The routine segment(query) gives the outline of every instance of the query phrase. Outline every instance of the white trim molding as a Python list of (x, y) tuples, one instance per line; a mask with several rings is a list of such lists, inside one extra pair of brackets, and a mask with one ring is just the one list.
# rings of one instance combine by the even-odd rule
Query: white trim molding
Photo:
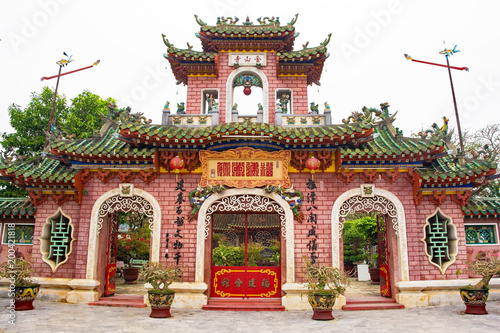
[(262, 96), (263, 116), (263, 123), (269, 123), (269, 83), (267, 78), (263, 71), (253, 67), (240, 67), (233, 71), (228, 77), (226, 83), (226, 94), (225, 117), (225, 123), (231, 123), (234, 90), (233, 82), (237, 75), (244, 73), (252, 73), (259, 76), (262, 82), (262, 86), (263, 92)]
[[(98, 280), (97, 275), (97, 262), (99, 237), (99, 232), (102, 227), (102, 216), (100, 216), (101, 208), (107, 201), (107, 200), (120, 195), (120, 188), (116, 188), (105, 193), (98, 198), (94, 204), (91, 215), (89, 235), (88, 251), (86, 271), (86, 279)], [(150, 220), (151, 236), (150, 250), (152, 262), (159, 262), (161, 221), (161, 209), (159, 203), (152, 195), (145, 191), (134, 187), (134, 195), (142, 198), (146, 201), (145, 204), (149, 204), (152, 211), (152, 216)], [(116, 211), (138, 211), (141, 209), (141, 205), (124, 208)], [(123, 198), (127, 200), (131, 198)]]
[[(370, 204), (359, 211), (378, 211), (383, 208), (382, 213), (387, 214), (392, 222), (397, 238), (399, 273), (399, 281), (409, 281), (409, 275), (408, 255), (406, 233), (406, 220), (403, 206), (400, 200), (392, 193), (386, 190), (375, 188), (373, 197), (361, 198), (367, 201), (372, 201), (370, 207)], [(354, 213), (355, 211), (346, 210), (344, 206), (348, 200), (352, 199), (356, 200), (355, 197), (362, 197), (361, 188), (359, 187), (347, 191), (340, 195), (335, 202), (332, 209), (332, 263), (333, 267), (340, 267), (340, 236), (342, 238), (343, 218), (350, 213)], [(380, 205), (373, 205), (375, 201), (379, 201)]]
[(282, 233), (284, 230), (286, 237), (285, 241), (286, 251), (286, 283), (290, 283), (295, 282), (294, 247), (294, 225), (293, 214), (288, 203), (275, 193), (266, 193), (263, 189), (253, 188), (246, 188), (242, 189), (227, 189), (220, 193), (213, 194), (203, 203), (198, 214), (197, 231), (196, 263), (195, 278), (196, 283), (204, 282), (205, 258), (205, 244), (207, 225), (206, 226), (207, 214), (210, 214), (209, 209), (213, 204), (217, 204), (217, 201), (226, 197), (243, 195), (258, 196), (270, 199), (281, 207), (285, 218), (284, 220), (285, 224), (282, 228)]

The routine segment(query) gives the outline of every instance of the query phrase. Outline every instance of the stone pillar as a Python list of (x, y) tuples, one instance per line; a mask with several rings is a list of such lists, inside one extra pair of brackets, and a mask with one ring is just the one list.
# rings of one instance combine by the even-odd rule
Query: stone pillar
[(169, 287), (176, 292), (174, 301), (172, 305), (173, 308), (201, 309), (203, 305), (207, 304), (208, 300), (207, 296), (203, 293), (209, 288), (207, 284), (203, 282), (185, 282), (181, 283), (174, 283)]
[(258, 123), (262, 123), (263, 121), (263, 110), (261, 109), (260, 108), (257, 112), (257, 121)]
[(282, 109), (278, 107), (277, 107), (275, 111), (275, 125), (282, 125)]
[(219, 123), (219, 109), (216, 109), (212, 110), (212, 125), (218, 125)]
[(238, 122), (238, 110), (232, 109), (231, 114), (231, 121), (234, 122)]
[(164, 108), (162, 114), (162, 123), (160, 124), (164, 125), (168, 125), (169, 118), (170, 112), (169, 108)]
[(98, 301), (100, 297), (98, 289), (100, 282), (96, 280), (84, 279), (74, 279), (68, 282), (68, 286), (74, 290), (69, 292), (66, 298), (66, 303), (87, 303), (95, 301)]
[(326, 110), (326, 108), (324, 112), (325, 121), (325, 125), (330, 125), (332, 124), (331, 111), (330, 109)]

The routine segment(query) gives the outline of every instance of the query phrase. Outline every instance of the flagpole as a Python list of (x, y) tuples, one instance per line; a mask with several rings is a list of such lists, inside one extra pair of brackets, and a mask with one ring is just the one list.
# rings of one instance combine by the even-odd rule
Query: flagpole
[(448, 55), (445, 55), (446, 59), (448, 70), (451, 88), (454, 106), (455, 113), (459, 138), (461, 153), (462, 154), (464, 154), (464, 146), (463, 144), (462, 133), (459, 118), (458, 110), (456, 100), (452, 78), (451, 71), (448, 58)]

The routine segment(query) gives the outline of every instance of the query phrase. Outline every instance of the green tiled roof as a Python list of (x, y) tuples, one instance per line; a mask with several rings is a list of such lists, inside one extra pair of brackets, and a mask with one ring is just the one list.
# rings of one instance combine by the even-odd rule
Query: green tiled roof
[(356, 123), (358, 124), (324, 126), (320, 127), (287, 127), (265, 123), (245, 123), (226, 123), (214, 126), (190, 128), (176, 127), (157, 125), (142, 125), (126, 123), (121, 125), (120, 133), (124, 136), (137, 138), (141, 142), (147, 142), (151, 144), (157, 141), (164, 142), (167, 140), (177, 140), (182, 143), (188, 143), (197, 144), (213, 140), (219, 140), (221, 136), (237, 135), (260, 136), (267, 136), (274, 140), (286, 142), (286, 140), (302, 140), (306, 139), (309, 143), (313, 140), (318, 143), (324, 139), (327, 140), (334, 137), (343, 137), (347, 140), (354, 137), (358, 134), (366, 133), (372, 128), (372, 124)]
[(376, 158), (381, 155), (405, 155), (408, 159), (412, 159), (416, 155), (422, 152), (429, 153), (437, 148), (443, 146), (443, 142), (433, 142), (428, 140), (424, 140), (402, 137), (398, 140), (391, 134), (386, 125), (383, 122), (378, 124), (378, 126), (374, 126), (374, 133), (379, 134), (379, 136), (373, 140), (363, 144), (358, 147), (352, 147), (341, 148), (341, 154), (346, 160), (351, 156), (361, 156), (365, 158)]
[(297, 61), (313, 61), (319, 57), (323, 57), (327, 50), (326, 45), (330, 42), (331, 33), (326, 40), (318, 46), (310, 48), (305, 47), (301, 50), (292, 51), (288, 52), (277, 52), (277, 55), (280, 62)]
[(472, 198), (466, 206), (462, 207), (465, 217), (469, 218), (478, 217), (500, 217), (500, 198), (491, 198), (482, 197), (478, 198)]
[(217, 55), (217, 52), (205, 52), (195, 51), (190, 48), (184, 49), (177, 48), (167, 40), (165, 35), (162, 35), (165, 45), (169, 48), (167, 49), (168, 55), (166, 53), (163, 57), (167, 58), (171, 56), (181, 61), (190, 62), (214, 62)]
[(204, 22), (195, 15), (196, 20), (200, 27), (200, 33), (217, 38), (227, 37), (236, 38), (255, 37), (255, 35), (262, 38), (262, 35), (272, 35), (276, 39), (294, 34), (295, 29), (294, 24), (297, 21), (298, 13), (292, 21), (282, 26), (278, 18), (257, 18), (257, 24), (255, 24), (248, 19), (245, 21), (241, 21), (237, 18), (228, 18), (224, 19), (219, 17), (215, 26), (210, 26)]
[(433, 179), (445, 179), (448, 177), (454, 178), (455, 177), (463, 178), (481, 174), (495, 168), (497, 163), (485, 160), (466, 160), (465, 164), (461, 165), (452, 157), (448, 156), (445, 156), (434, 161), (432, 165), (429, 168), (417, 170), (424, 180)]
[(7, 166), (0, 166), (0, 168), (6, 167), (6, 175), (18, 179), (30, 180), (30, 182), (47, 183), (54, 183), (59, 184), (62, 186), (72, 186), (72, 181), (77, 171), (69, 166), (63, 164), (60, 161), (48, 158), (36, 158), (32, 160), (11, 163)]
[(0, 215), (4, 217), (33, 217), (35, 213), (36, 209), (29, 198), (0, 198)]
[(50, 144), (51, 151), (55, 154), (66, 155), (71, 159), (82, 159), (101, 160), (121, 158), (142, 159), (150, 157), (154, 154), (154, 150), (146, 147), (142, 148), (131, 146), (118, 138), (119, 134), (119, 124), (112, 121), (104, 131), (104, 134), (99, 137), (77, 140), (62, 140)]

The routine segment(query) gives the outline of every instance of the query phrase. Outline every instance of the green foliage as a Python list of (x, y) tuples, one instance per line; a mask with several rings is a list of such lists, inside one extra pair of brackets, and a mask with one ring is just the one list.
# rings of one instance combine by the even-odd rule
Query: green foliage
[[(48, 87), (43, 87), (41, 93), (32, 93), (30, 102), (27, 107), (23, 108), (17, 104), (13, 104), (8, 108), (10, 119), (10, 123), (16, 132), (13, 133), (3, 133), (1, 136), (3, 149), (13, 149), (20, 156), (32, 157), (43, 150), (54, 96), (54, 91)], [(86, 90), (79, 95), (71, 100), (71, 105), (68, 106), (66, 96), (58, 94), (55, 107), (54, 114), (55, 124), (60, 131), (68, 133), (68, 135), (75, 134), (76, 138), (91, 137), (95, 130), (99, 130), (102, 125), (102, 117), (106, 115), (107, 111), (106, 107), (109, 102), (115, 102), (110, 98), (103, 100), (98, 96)]]
[(222, 244), (218, 244), (220, 245), (212, 250), (212, 257), (213, 265), (218, 266), (243, 266), (245, 258), (244, 253), (244, 249), (240, 247), (235, 247)]
[(175, 265), (163, 265), (159, 263), (150, 263), (144, 267), (143, 271), (140, 273), (145, 282), (151, 284), (153, 288), (152, 291), (159, 292), (171, 293), (174, 292), (168, 288), (174, 282), (182, 282), (182, 272), (181, 268)]
[(6, 198), (17, 197), (27, 197), (29, 193), (25, 190), (14, 185), (9, 182), (0, 180), (0, 197)]
[(345, 221), (344, 226), (343, 238), (344, 246), (344, 262), (347, 264), (351, 264), (357, 261), (365, 260), (372, 266), (376, 266), (375, 254), (373, 252), (373, 247), (378, 244), (377, 231), (377, 223), (375, 215), (369, 216), (359, 216), (358, 214), (357, 219)]
[[(16, 132), (14, 133), (2, 133), (2, 145), (4, 149), (11, 148), (15, 149), (19, 155), (30, 157), (43, 150), (45, 139), (45, 133), (47, 129), (54, 93), (50, 88), (44, 87), (40, 94), (33, 92), (31, 96), (31, 100), (28, 106), (23, 109), (18, 104), (13, 104), (8, 108), (10, 119), (10, 123)], [(66, 103), (66, 98), (63, 96), (58, 96), (55, 107), (54, 118), (57, 124), (67, 117), (68, 111)]]
[(103, 126), (103, 119), (107, 114), (107, 105), (116, 103), (115, 99), (109, 98), (105, 100), (85, 89), (81, 94), (71, 100), (72, 104), (69, 108), (69, 112), (62, 127), (64, 131), (70, 134), (75, 134), (77, 139), (90, 137)]
[[(279, 264), (280, 256), (280, 244), (278, 240), (273, 240), (272, 244), (267, 248), (261, 244), (254, 242), (248, 243), (247, 250), (247, 265), (252, 267), (259, 266), (275, 266)], [(214, 248), (212, 252), (212, 257), (213, 265), (218, 266), (244, 266), (245, 262), (245, 249), (244, 245), (240, 246), (233, 246), (221, 240), (218, 247)], [(267, 249), (273, 252), (269, 258), (262, 255), (263, 251)]]
[(118, 256), (121, 259), (130, 267), (132, 267), (131, 260), (136, 259), (149, 260), (151, 231), (147, 222), (148, 218), (144, 214), (132, 213), (119, 213), (119, 223), (121, 227), (126, 226), (127, 231), (119, 235), (118, 236), (117, 248)]
[(32, 280), (31, 276), (33, 272), (33, 267), (32, 269), (33, 261), (31, 260), (27, 260), (23, 258), (17, 258), (13, 259), (10, 259), (0, 265), (0, 278), (13, 279), (15, 286), (29, 286), (35, 284), (35, 281)]

